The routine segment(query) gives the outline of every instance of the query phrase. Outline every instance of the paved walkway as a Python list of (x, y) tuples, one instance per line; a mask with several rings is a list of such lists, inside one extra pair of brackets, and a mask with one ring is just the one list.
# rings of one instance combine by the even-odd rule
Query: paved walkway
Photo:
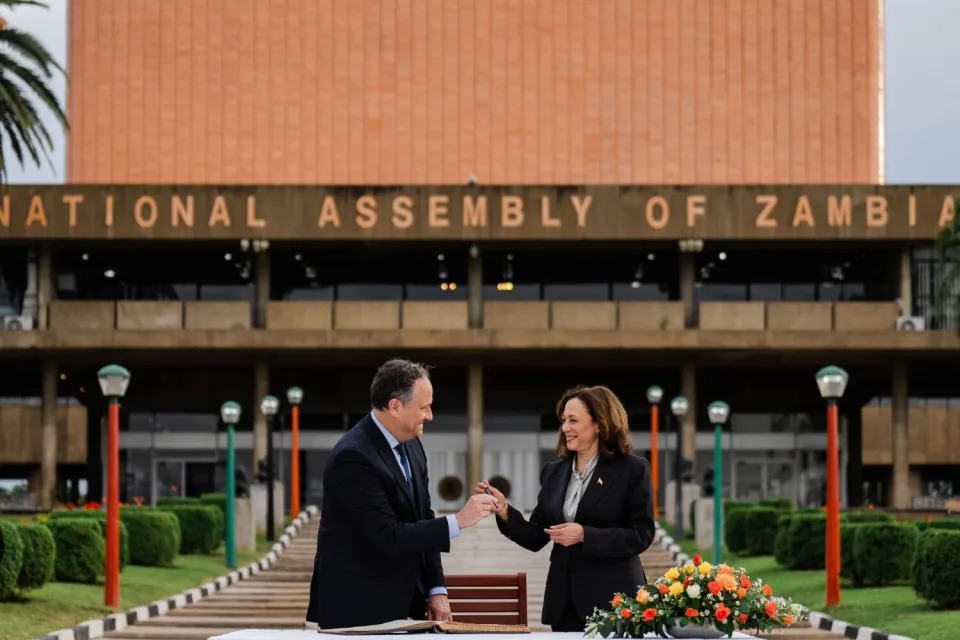
[[(204, 640), (212, 636), (244, 628), (302, 629), (308, 598), (319, 517), (306, 523), (272, 568), (228, 587), (194, 604), (173, 610), (162, 616), (141, 622), (119, 631), (107, 633), (105, 637), (117, 640)], [(526, 572), (528, 581), (528, 617), (533, 630), (549, 630), (539, 625), (550, 546), (535, 554), (522, 549), (499, 534), (491, 517), (466, 531), (452, 543), (451, 553), (442, 556), (446, 574), (507, 573)], [(641, 556), (648, 576), (659, 575), (671, 566), (668, 554), (655, 545)], [(804, 627), (790, 629), (778, 636), (791, 640), (830, 640), (844, 637)]]

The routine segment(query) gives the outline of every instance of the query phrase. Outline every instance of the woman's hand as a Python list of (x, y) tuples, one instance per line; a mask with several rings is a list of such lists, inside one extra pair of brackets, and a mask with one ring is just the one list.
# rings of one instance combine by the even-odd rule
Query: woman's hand
[(508, 513), (508, 505), (507, 500), (503, 493), (491, 485), (487, 482), (479, 482), (475, 488), (475, 494), (484, 494), (489, 492), (497, 502), (497, 508), (495, 512), (499, 518), (506, 521)]
[(565, 547), (584, 542), (584, 529), (579, 523), (564, 523), (562, 524), (554, 525), (544, 530), (548, 535), (552, 541)]

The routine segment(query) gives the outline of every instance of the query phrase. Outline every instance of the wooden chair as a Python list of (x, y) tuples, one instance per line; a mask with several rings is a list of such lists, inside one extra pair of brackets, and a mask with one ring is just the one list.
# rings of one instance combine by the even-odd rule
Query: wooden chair
[(525, 573), (511, 574), (473, 575), (446, 575), (446, 583), (453, 620), (459, 622), (498, 624), (515, 624), (526, 625), (528, 621), (527, 608), (527, 585)]

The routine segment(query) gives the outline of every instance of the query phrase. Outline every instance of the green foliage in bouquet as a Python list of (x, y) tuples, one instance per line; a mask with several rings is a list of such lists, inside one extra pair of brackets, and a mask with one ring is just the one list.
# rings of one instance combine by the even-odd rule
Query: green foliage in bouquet
[(736, 631), (753, 630), (763, 632), (787, 627), (806, 618), (808, 613), (803, 607), (783, 598), (775, 597), (772, 588), (760, 579), (751, 579), (744, 569), (706, 563), (697, 555), (691, 564), (672, 568), (651, 584), (639, 586), (636, 594), (614, 593), (608, 610), (597, 609), (587, 618), (585, 632), (586, 637), (640, 638), (649, 633), (666, 638), (671, 627), (697, 626), (714, 628), (730, 637)]

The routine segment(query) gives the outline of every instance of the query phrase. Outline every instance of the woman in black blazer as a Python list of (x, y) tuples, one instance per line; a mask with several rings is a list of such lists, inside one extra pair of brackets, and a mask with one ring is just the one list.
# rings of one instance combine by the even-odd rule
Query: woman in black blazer
[(537, 505), (528, 522), (517, 509), (509, 506), (503, 494), (488, 483), (478, 483), (476, 493), (491, 492), (499, 505), (496, 522), (501, 533), (521, 546), (535, 552), (553, 541), (541, 621), (555, 632), (582, 631), (585, 627), (585, 619), (597, 607), (607, 607), (615, 592), (633, 593), (647, 581), (638, 555), (652, 544), (655, 531), (649, 461), (632, 454), (626, 412), (616, 395), (605, 386), (576, 387), (564, 394), (557, 406), (557, 414), (561, 424), (557, 449), (560, 459), (543, 466), (540, 478), (541, 485)]

